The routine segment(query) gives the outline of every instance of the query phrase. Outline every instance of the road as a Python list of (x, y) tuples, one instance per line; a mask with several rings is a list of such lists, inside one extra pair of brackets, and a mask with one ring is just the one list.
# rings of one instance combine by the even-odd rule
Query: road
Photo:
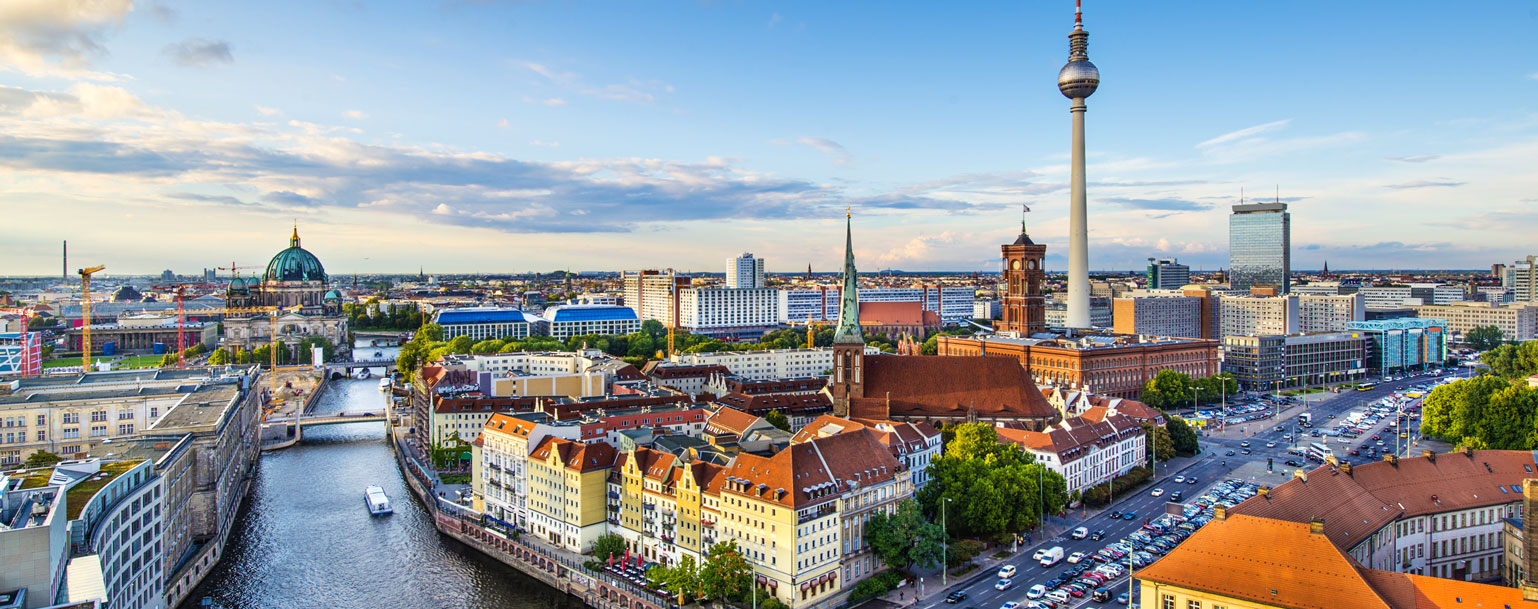
[[(1284, 452), (1291, 445), (1283, 438), (1296, 422), (1296, 415), (1287, 421), (1258, 420), (1248, 423), (1263, 430), (1247, 438), (1202, 437), (1204, 453), (1194, 464), (1177, 473), (1168, 471), (1161, 465), (1150, 483), (1077, 524), (1106, 534), (1102, 540), (1074, 540), (1066, 536), (1039, 541), (1015, 558), (995, 566), (986, 574), (971, 573), (951, 580), (951, 590), (962, 590), (969, 596), (955, 605), (945, 604), (944, 593), (934, 595), (920, 604), (926, 609), (953, 608), (995, 609), (1007, 601), (1017, 601), (1026, 607), (1026, 592), (1033, 586), (1058, 576), (1070, 566), (1066, 561), (1045, 569), (1029, 559), (1035, 550), (1063, 546), (1065, 556), (1076, 552), (1093, 553), (1141, 528), (1144, 522), (1163, 514), (1169, 495), (1152, 497), (1151, 489), (1162, 488), (1168, 493), (1179, 489), (1187, 500), (1199, 496), (1215, 483), (1228, 478), (1241, 478), (1261, 484), (1275, 485), (1285, 481), (1293, 468), (1283, 465), (1286, 459), (1302, 459)], [(1343, 414), (1413, 385), (1429, 383), (1441, 377), (1427, 375), (1382, 383), (1368, 391), (1345, 390), (1338, 394), (1316, 394), (1306, 410), (1315, 417), (1315, 430), (1333, 427)], [(1385, 417), (1378, 426), (1347, 444), (1333, 437), (1329, 445), (1339, 454), (1357, 463), (1366, 462), (1369, 458), (1344, 456), (1347, 450), (1371, 441), (1370, 437), (1392, 424), (1392, 417)], [(1012, 563), (1019, 569), (1010, 590), (1000, 591), (995, 589), (997, 567)], [(1107, 583), (1114, 596), (1128, 590), (1129, 580), (1125, 576)], [(1136, 515), (1133, 520), (1111, 519), (1109, 513), (1131, 511)], [(1069, 607), (1097, 606), (1087, 597), (1071, 600)], [(1197, 484), (1173, 482), (1175, 475), (1196, 478)], [(1273, 458), (1275, 473), (1266, 474), (1264, 470), (1267, 456)], [(1252, 454), (1243, 456), (1241, 442), (1249, 442)], [(1393, 449), (1393, 437), (1384, 433), (1386, 448)], [(1418, 418), (1409, 436), (1416, 438), (1419, 422)], [(1299, 445), (1322, 439), (1305, 436)], [(931, 577), (924, 584), (931, 587), (940, 582)], [(1264, 447), (1268, 441), (1277, 443), (1273, 449)], [(1400, 450), (1402, 455), (1413, 448), (1407, 445)], [(1235, 457), (1225, 456), (1227, 450), (1235, 450)], [(1275, 431), (1275, 425), (1283, 425), (1284, 431)]]

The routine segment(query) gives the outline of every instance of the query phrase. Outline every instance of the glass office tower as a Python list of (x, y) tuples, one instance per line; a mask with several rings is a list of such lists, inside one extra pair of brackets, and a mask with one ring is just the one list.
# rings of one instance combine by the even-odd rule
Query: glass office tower
[(1229, 277), (1231, 287), (1238, 290), (1248, 290), (1254, 287), (1275, 287), (1278, 294), (1288, 293), (1290, 278), (1290, 217), (1285, 203), (1276, 203), (1242, 204), (1233, 206), (1230, 222), (1230, 266)]

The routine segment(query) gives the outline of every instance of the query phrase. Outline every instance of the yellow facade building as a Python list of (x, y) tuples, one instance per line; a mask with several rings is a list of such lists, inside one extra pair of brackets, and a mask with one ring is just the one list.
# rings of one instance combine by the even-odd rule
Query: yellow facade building
[(554, 545), (575, 552), (589, 551), (594, 539), (606, 532), (606, 501), (607, 479), (616, 459), (616, 449), (604, 442), (585, 444), (554, 437), (545, 437), (531, 453), (527, 463), (529, 531)]

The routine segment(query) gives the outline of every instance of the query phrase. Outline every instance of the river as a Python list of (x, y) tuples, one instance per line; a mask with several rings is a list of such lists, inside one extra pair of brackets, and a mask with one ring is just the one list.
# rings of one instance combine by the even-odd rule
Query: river
[[(238, 517), (222, 560), (181, 607), (198, 608), (206, 597), (212, 607), (235, 609), (329, 608), (392, 609), (483, 607), (581, 609), (582, 603), (437, 533), (431, 517), (409, 492), (384, 437), (383, 423), (373, 422), (306, 428), (301, 444), (261, 456), (250, 493)], [(332, 381), (314, 410), (320, 412), (381, 410), (386, 396), (378, 390), (377, 368), (373, 379)], [(391, 498), (395, 514), (371, 518), (364, 506), (363, 491), (370, 483), (380, 485)], [(397, 350), (368, 348), (393, 354)]]

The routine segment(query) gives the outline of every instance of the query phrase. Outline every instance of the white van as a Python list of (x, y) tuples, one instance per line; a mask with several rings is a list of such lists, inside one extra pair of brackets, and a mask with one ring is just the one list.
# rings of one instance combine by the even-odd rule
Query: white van
[(1061, 562), (1064, 557), (1064, 549), (1060, 546), (1056, 546), (1045, 551), (1040, 560), (1040, 565), (1045, 568), (1053, 566)]
[(1046, 594), (1045, 598), (1053, 601), (1059, 604), (1066, 604), (1070, 599), (1069, 594), (1062, 590), (1055, 590)]
[(1089, 535), (1089, 530), (1085, 527), (1081, 526), (1074, 529), (1071, 534), (1072, 539), (1077, 540), (1081, 540), (1087, 538)]

